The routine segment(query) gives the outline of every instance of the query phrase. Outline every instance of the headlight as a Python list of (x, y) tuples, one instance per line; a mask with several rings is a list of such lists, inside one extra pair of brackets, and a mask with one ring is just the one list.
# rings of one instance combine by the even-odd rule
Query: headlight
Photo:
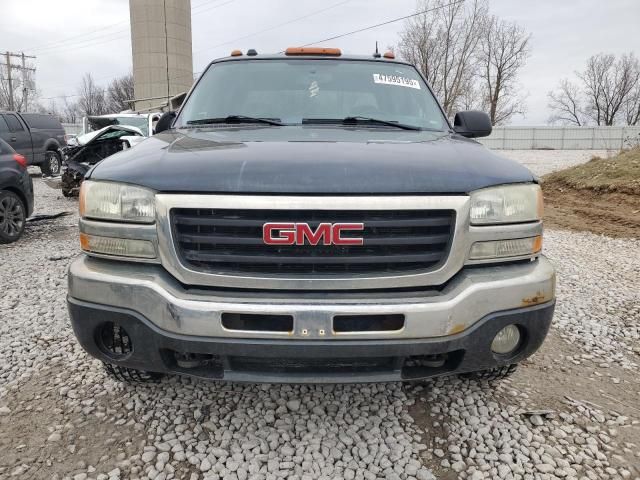
[(112, 220), (139, 223), (153, 223), (155, 219), (155, 197), (154, 192), (145, 188), (124, 184), (105, 182), (86, 181), (82, 183), (80, 194), (80, 217), (102, 220)]
[(540, 220), (543, 213), (543, 205), (542, 194), (539, 184), (519, 184), (483, 189), (471, 193), (471, 201), (470, 220), (472, 225), (479, 225), (526, 222)]

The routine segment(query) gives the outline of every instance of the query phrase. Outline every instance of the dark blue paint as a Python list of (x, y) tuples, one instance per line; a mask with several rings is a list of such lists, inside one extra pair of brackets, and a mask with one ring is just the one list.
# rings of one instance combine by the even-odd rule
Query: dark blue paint
[(448, 132), (404, 131), (393, 128), (366, 128), (322, 126), (292, 126), (282, 127), (245, 125), (170, 131), (151, 137), (132, 149), (123, 151), (104, 160), (90, 172), (90, 179), (125, 182), (148, 187), (160, 192), (312, 194), (432, 194), (465, 193), (493, 185), (536, 181), (531, 172), (521, 165), (497, 155), (476, 142)]

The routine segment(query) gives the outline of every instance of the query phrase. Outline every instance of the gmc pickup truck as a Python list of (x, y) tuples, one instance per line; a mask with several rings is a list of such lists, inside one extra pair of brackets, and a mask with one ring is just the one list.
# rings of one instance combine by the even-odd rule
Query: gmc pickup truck
[(192, 88), (178, 111), (165, 113), (156, 126), (157, 135), (96, 165), (80, 189), (80, 242), (83, 253), (70, 265), (68, 303), (74, 333), (85, 350), (105, 363), (109, 371), (120, 379), (151, 380), (166, 372), (215, 380), (312, 383), (404, 381), (475, 371), (482, 377), (504, 377), (542, 344), (552, 321), (555, 298), (555, 269), (542, 254), (542, 195), (536, 177), (526, 168), (493, 153), (471, 138), (490, 134), (491, 124), (484, 112), (459, 112), (451, 125), (422, 75), (414, 66), (394, 59), (393, 55), (345, 56), (338, 49), (292, 48), (279, 55), (258, 55), (254, 50), (213, 61)]

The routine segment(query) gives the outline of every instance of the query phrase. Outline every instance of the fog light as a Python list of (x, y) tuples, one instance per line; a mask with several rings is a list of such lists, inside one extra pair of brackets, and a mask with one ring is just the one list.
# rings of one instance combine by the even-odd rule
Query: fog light
[(501, 354), (507, 354), (515, 350), (518, 346), (520, 342), (521, 336), (519, 328), (515, 325), (512, 324), (505, 327), (497, 333), (492, 342), (491, 349), (494, 353)]
[(152, 242), (145, 240), (127, 239), (98, 236), (80, 233), (80, 241), (82, 250), (87, 252), (111, 255), (131, 257), (150, 258), (156, 258), (155, 248)]

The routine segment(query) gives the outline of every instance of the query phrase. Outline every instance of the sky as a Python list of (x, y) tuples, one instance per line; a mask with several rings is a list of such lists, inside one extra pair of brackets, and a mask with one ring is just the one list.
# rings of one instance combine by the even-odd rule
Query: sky
[[(53, 96), (60, 104), (63, 95), (74, 95), (83, 74), (90, 71), (97, 83), (105, 85), (112, 79), (131, 71), (131, 51), (128, 0), (0, 0), (0, 53), (9, 50), (35, 56), (36, 82), (44, 104)], [(640, 36), (637, 29), (640, 16), (640, 0), (489, 0), (490, 12), (506, 20), (517, 22), (532, 34), (531, 55), (520, 75), (521, 88), (527, 99), (527, 113), (510, 121), (514, 125), (543, 125), (549, 117), (547, 94), (562, 78), (573, 77), (575, 70), (582, 70), (588, 57), (601, 52), (620, 54), (632, 51), (640, 57)], [(417, 0), (326, 0), (319, 2), (304, 0), (191, 0), (194, 73), (201, 71), (212, 59), (228, 55), (231, 50), (252, 48), (267, 53), (280, 51), (289, 46), (306, 44), (416, 12)], [(377, 40), (382, 48), (398, 44), (402, 21), (321, 44), (341, 48), (345, 53), (372, 54)]]

